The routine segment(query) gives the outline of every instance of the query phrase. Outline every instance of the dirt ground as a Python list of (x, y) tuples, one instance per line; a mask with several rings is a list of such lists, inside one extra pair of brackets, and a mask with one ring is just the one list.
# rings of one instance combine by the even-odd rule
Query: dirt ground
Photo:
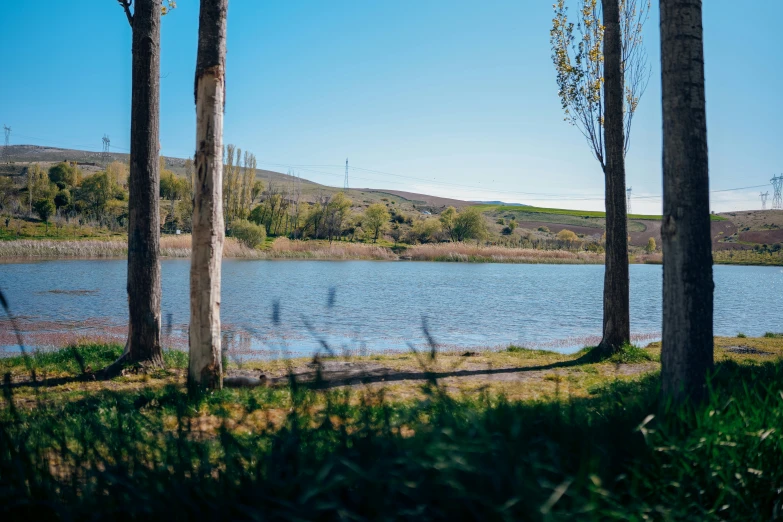
[[(659, 370), (660, 343), (652, 343), (643, 350), (649, 359), (631, 363), (595, 362), (583, 353), (566, 355), (550, 352), (522, 349), (441, 353), (433, 359), (427, 354), (404, 353), (391, 355), (320, 359), (308, 358), (266, 361), (251, 361), (238, 366), (232, 363), (228, 367), (224, 383), (227, 388), (287, 388), (293, 375), (299, 385), (316, 389), (382, 390), (389, 400), (407, 400), (423, 398), (426, 383), (436, 383), (447, 392), (456, 396), (481, 392), (503, 394), (511, 400), (547, 400), (571, 397), (585, 397), (615, 380), (634, 380)], [(185, 388), (187, 368), (169, 368), (152, 375), (129, 372), (110, 380), (101, 380), (89, 375), (76, 375), (39, 371), (36, 378), (38, 385), (34, 387), (27, 368), (22, 365), (10, 372), (17, 400), (34, 406), (36, 389), (45, 388), (48, 397), (71, 400), (104, 390), (129, 391), (173, 385)], [(715, 360), (732, 359), (742, 363), (754, 364), (779, 360), (783, 355), (783, 336), (772, 338), (715, 338)]]

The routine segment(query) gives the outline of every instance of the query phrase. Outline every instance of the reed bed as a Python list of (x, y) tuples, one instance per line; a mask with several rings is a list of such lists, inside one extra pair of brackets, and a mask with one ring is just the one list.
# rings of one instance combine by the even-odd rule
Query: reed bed
[(17, 240), (15, 241), (0, 241), (0, 258), (102, 258), (123, 257), (127, 255), (127, 242), (117, 240), (68, 240), (64, 241), (48, 240)]
[(334, 242), (330, 243), (323, 241), (308, 241), (290, 240), (286, 238), (277, 238), (272, 244), (270, 249), (264, 252), (266, 259), (332, 259), (343, 260), (354, 259), (377, 260), (395, 260), (399, 258), (390, 249), (375, 245), (360, 243)]
[[(260, 249), (249, 249), (234, 238), (228, 237), (224, 242), (223, 258), (249, 259), (382, 260), (386, 261), (402, 259), (421, 261), (487, 263), (552, 264), (603, 264), (604, 254), (584, 251), (560, 250), (547, 250), (498, 246), (485, 246), (463, 243), (429, 244), (410, 246), (399, 256), (389, 248), (372, 244), (361, 243), (291, 240), (280, 237)], [(11, 241), (0, 241), (0, 260), (79, 258), (83, 259), (122, 258), (127, 257), (127, 243), (126, 239), (54, 240), (45, 239), (37, 240), (24, 239)], [(716, 264), (764, 265), (783, 265), (783, 252), (759, 252), (749, 251), (717, 251), (712, 254)], [(169, 258), (189, 258), (191, 254), (191, 235), (170, 236), (166, 235), (160, 239), (161, 256)], [(630, 262), (640, 264), (662, 264), (662, 253), (632, 255)]]
[(497, 246), (480, 246), (461, 243), (445, 243), (441, 244), (429, 244), (413, 246), (407, 250), (405, 255), (412, 260), (423, 261), (512, 263), (531, 264), (539, 263), (562, 264), (601, 264), (605, 260), (602, 254), (581, 251), (577, 252), (562, 250), (546, 250), (513, 248)]
[[(368, 244), (336, 242), (330, 244), (324, 241), (292, 241), (285, 238), (277, 238), (268, 249), (252, 249), (243, 245), (233, 238), (226, 238), (222, 255), (226, 258), (266, 259), (326, 259), (347, 260), (351, 259), (372, 260), (395, 260), (399, 258), (388, 248)], [(17, 241), (0, 241), (0, 259), (61, 258), (121, 258), (127, 256), (127, 244), (125, 240), (67, 240), (63, 241), (49, 240), (19, 240)], [(186, 235), (161, 237), (160, 248), (162, 257), (177, 258), (189, 258), (191, 253), (191, 235)]]

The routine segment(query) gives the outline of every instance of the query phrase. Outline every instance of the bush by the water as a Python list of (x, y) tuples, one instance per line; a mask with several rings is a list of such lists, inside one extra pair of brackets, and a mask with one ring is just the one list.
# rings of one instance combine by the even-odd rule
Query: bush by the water
[(266, 240), (266, 231), (264, 226), (256, 224), (246, 220), (234, 220), (231, 225), (231, 235), (234, 237), (247, 247), (253, 249), (261, 245)]

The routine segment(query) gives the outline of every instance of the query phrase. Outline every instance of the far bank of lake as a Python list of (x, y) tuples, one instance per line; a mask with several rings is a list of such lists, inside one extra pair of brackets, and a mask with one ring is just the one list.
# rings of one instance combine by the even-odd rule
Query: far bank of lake
[[(553, 264), (603, 264), (605, 254), (576, 248), (546, 249), (520, 248), (497, 245), (482, 245), (471, 242), (410, 245), (374, 244), (361, 242), (313, 240), (291, 240), (280, 237), (267, 241), (261, 248), (249, 249), (232, 238), (227, 238), (224, 247), (224, 258), (269, 260), (290, 259), (333, 260), (399, 260), (478, 263)], [(111, 239), (25, 239), (0, 241), (0, 263), (47, 259), (124, 259), (127, 255), (127, 240), (119, 237)], [(714, 264), (725, 264), (755, 266), (783, 266), (783, 251), (721, 250), (713, 252)], [(189, 258), (191, 253), (191, 240), (189, 235), (173, 236), (161, 236), (161, 255), (165, 258)], [(634, 248), (629, 255), (630, 264), (662, 264), (661, 250), (650, 253)]]

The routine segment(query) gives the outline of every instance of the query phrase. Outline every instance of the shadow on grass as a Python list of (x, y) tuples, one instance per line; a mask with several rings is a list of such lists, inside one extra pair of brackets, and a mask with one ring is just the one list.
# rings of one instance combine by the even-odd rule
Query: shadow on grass
[(518, 403), (483, 394), (451, 399), (438, 384), (424, 386), (428, 398), (403, 405), (384, 401), (383, 392), (334, 390), (315, 393), (292, 382), (288, 389), (229, 390), (191, 398), (179, 388), (119, 392), (103, 391), (66, 404), (42, 403), (30, 410), (13, 408), (13, 389), (5, 387), (6, 407), (0, 411), (0, 508), (4, 520), (78, 519), (165, 520), (169, 519), (360, 520), (524, 520), (577, 519), (626, 520), (630, 518), (755, 520), (775, 518), (781, 499), (775, 485), (783, 482), (783, 438), (776, 427), (783, 425), (783, 362), (742, 366), (730, 361), (717, 364), (708, 403), (698, 409), (672, 408), (659, 400), (659, 375), (650, 375), (636, 382), (609, 382), (589, 398)]

